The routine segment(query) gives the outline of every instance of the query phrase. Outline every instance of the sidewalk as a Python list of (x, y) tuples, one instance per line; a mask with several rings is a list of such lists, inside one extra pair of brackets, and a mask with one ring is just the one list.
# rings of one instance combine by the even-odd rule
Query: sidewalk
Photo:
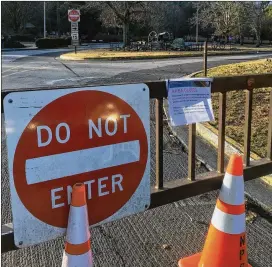
[[(272, 201), (271, 197), (272, 191), (272, 186), (265, 183), (260, 179), (254, 179), (245, 183), (245, 195), (260, 207), (266, 211), (271, 217), (272, 214)], [(201, 162), (211, 171), (216, 170), (217, 168), (217, 150), (203, 138), (196, 134), (196, 158)], [(174, 127), (170, 125), (169, 115), (168, 110), (168, 101), (164, 99), (164, 111), (166, 115), (168, 124), (174, 134), (187, 149), (188, 145), (188, 126), (178, 126)], [(227, 166), (228, 158), (225, 153), (225, 166)]]

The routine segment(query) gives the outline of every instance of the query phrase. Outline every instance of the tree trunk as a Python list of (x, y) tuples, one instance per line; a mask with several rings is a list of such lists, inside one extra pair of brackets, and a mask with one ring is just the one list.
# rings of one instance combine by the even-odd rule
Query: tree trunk
[(13, 25), (12, 26), (14, 33), (18, 33), (20, 26), (17, 16), (17, 14), (15, 14), (13, 18)]
[(242, 32), (242, 26), (241, 26), (239, 18), (238, 17), (239, 22), (238, 20), (239, 35), (239, 42), (241, 46), (244, 44), (244, 38)]
[(125, 48), (129, 43), (128, 37), (129, 27), (129, 23), (127, 22), (123, 22), (123, 43)]
[(244, 43), (244, 36), (242, 35), (240, 35), (240, 45), (243, 45)]
[(59, 1), (57, 1), (57, 9), (56, 7), (57, 15), (57, 36), (60, 37), (60, 14), (59, 5)]
[(260, 33), (258, 32), (256, 32), (256, 38), (257, 44), (256, 42), (256, 47), (260, 47), (261, 43)]

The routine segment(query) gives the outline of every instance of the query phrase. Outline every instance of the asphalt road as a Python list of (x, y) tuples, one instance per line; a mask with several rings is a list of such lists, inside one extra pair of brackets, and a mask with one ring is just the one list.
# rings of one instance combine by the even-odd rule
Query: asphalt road
[[(144, 80), (157, 80), (161, 79), (179, 77), (197, 70), (201, 70), (202, 66), (202, 58), (198, 57), (174, 59), (150, 60), (138, 60), (122, 62), (123, 61), (89, 61), (85, 62), (79, 61), (62, 61), (57, 58), (59, 54), (53, 49), (49, 55), (46, 51), (38, 51), (24, 51), (4, 52), (2, 56), (2, 90), (24, 88), (31, 88), (47, 86), (65, 86), (74, 85), (83, 86), (87, 84), (119, 83), (122, 82), (141, 82)], [(220, 57), (216, 56), (209, 57), (208, 62), (208, 67), (259, 58), (261, 54), (253, 55), (225, 56)], [(42, 53), (39, 55), (36, 53)]]
[[(167, 205), (132, 216), (117, 221), (93, 228), (91, 232), (92, 248), (95, 266), (105, 267), (110, 266), (144, 266), (148, 267), (163, 266), (176, 266), (179, 258), (201, 251), (208, 225), (210, 221), (218, 192), (212, 192), (206, 194)], [(195, 71), (202, 70), (202, 58), (196, 58), (164, 60), (117, 62), (101, 62), (97, 61), (85, 62), (63, 62), (58, 59), (58, 54), (54, 53), (50, 54), (21, 56), (19, 59), (2, 62), (2, 90), (48, 86), (74, 85), (83, 86), (87, 84), (111, 84), (123, 82), (138, 82), (180, 77)], [(26, 266), (60, 266), (64, 246), (63, 237), (58, 239), (27, 248), (2, 254), (2, 266), (10, 267), (15, 266), (21, 267)], [(271, 248), (272, 235), (271, 224), (261, 214), (257, 214), (257, 218), (247, 226), (249, 258), (254, 263), (253, 267), (271, 266), (272, 246)], [(170, 134), (168, 126), (164, 125), (164, 173), (165, 181), (187, 176), (187, 155), (179, 141)], [(10, 207), (5, 135), (2, 124), (2, 214), (2, 224), (12, 221)], [(151, 184), (155, 183), (155, 142), (154, 101), (151, 101), (151, 167)], [(208, 67), (248, 60), (259, 57), (259, 55), (244, 56), (210, 57)], [(207, 172), (205, 166), (199, 165), (197, 173)]]

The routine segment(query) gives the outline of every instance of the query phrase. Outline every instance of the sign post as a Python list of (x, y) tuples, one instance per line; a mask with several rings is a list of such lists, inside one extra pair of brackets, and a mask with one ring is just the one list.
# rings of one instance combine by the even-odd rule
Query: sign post
[(79, 31), (78, 24), (80, 21), (80, 10), (79, 10), (71, 9), (73, 10), (68, 10), (68, 19), (71, 23), (71, 45), (74, 46), (75, 46), (75, 54), (76, 52), (76, 46), (79, 46)]
[(149, 88), (144, 84), (125, 85), (48, 90), (10, 93), (4, 98), (4, 104), (7, 139), (9, 170), (15, 243), (19, 248), (40, 243), (64, 235), (67, 224), (72, 187), (75, 183), (85, 183), (90, 226), (111, 221), (146, 210), (150, 203), (150, 171)]

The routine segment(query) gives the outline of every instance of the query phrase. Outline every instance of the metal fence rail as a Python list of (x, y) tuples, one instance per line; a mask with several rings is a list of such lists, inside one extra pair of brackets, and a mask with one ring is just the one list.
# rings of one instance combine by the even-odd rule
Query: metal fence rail
[[(167, 97), (166, 83), (164, 81), (152, 82), (144, 82), (149, 86), (150, 92), (150, 99), (156, 99), (156, 160), (156, 184), (151, 191), (151, 202), (150, 209), (173, 202), (204, 193), (220, 188), (224, 173), (224, 154), (226, 111), (226, 93), (232, 91), (245, 90), (246, 95), (245, 116), (244, 157), (244, 177), (245, 181), (254, 179), (272, 173), (272, 89), (270, 93), (270, 101), (269, 122), (268, 137), (267, 158), (262, 159), (250, 162), (250, 145), (253, 91), (255, 88), (272, 87), (272, 73), (269, 74), (251, 75), (224, 77), (217, 77), (213, 80), (211, 89), (212, 93), (219, 92), (218, 141), (218, 148), (217, 171), (209, 172), (196, 176), (195, 171), (195, 164), (196, 156), (195, 154), (196, 130), (195, 124), (189, 125), (188, 165), (188, 179), (180, 179), (164, 183), (163, 178), (163, 99)], [(14, 242), (14, 236), (12, 224), (2, 226), (1, 242), (2, 240), (2, 252), (4, 252), (16, 249)], [(71, 88), (71, 86), (67, 87), (45, 87), (26, 90), (22, 88), (20, 91), (60, 89)], [(11, 92), (15, 92), (20, 90), (2, 91), (2, 108), (3, 106), (3, 98)]]

